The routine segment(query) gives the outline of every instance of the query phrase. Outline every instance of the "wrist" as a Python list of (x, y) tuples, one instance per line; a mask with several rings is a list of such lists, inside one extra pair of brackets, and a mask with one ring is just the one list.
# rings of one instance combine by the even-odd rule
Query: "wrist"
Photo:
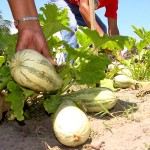
[(20, 23), (17, 27), (18, 31), (26, 30), (26, 29), (30, 30), (34, 30), (35, 31), (36, 29), (36, 31), (41, 30), (42, 30), (41, 26), (40, 25), (37, 21), (31, 21), (33, 22), (29, 21), (28, 22), (24, 22)]
[(26, 21), (24, 22), (20, 22), (17, 27), (18, 30), (22, 30), (23, 29), (28, 28), (41, 29), (41, 27), (38, 21)]
[(24, 27), (29, 28), (39, 28), (40, 26), (39, 22), (39, 18), (38, 17), (34, 17), (33, 16), (29, 17), (25, 17), (14, 21), (14, 23), (15, 27), (19, 30), (21, 28), (26, 28)]

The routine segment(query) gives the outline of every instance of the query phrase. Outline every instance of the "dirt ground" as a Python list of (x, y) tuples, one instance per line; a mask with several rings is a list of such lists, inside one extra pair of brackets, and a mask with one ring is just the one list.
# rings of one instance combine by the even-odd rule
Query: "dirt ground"
[(52, 127), (51, 120), (50, 116), (47, 116), (42, 119), (38, 120), (26, 120), (25, 123), (27, 125), (20, 126), (16, 121), (10, 122), (12, 121), (5, 121), (1, 122), (0, 127), (0, 150), (150, 150), (150, 94), (148, 94), (143, 97), (136, 97), (138, 90), (127, 89), (123, 89), (115, 93), (119, 98), (119, 100), (115, 107), (110, 112), (111, 116), (112, 115), (116, 117), (111, 117), (107, 115), (103, 116), (103, 117), (97, 114), (88, 114), (91, 123), (92, 129), (91, 136), (87, 142), (83, 145), (79, 147), (73, 148), (67, 147), (58, 142), (53, 133)]

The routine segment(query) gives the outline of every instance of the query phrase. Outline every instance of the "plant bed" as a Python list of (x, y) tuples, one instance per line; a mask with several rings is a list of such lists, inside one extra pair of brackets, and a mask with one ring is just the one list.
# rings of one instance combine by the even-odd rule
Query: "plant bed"
[[(48, 60), (41, 59), (37, 61), (34, 54), (25, 59), (26, 64), (21, 66), (23, 57), (18, 65), (20, 69), (25, 71), (14, 72), (20, 74), (14, 74), (13, 70), (17, 65), (12, 65), (12, 59), (15, 54), (15, 48), (17, 40), (17, 35), (10, 35), (8, 32), (0, 33), (2, 38), (0, 42), (0, 91), (7, 91), (0, 99), (0, 115), (1, 119), (0, 130), (0, 149), (7, 149), (12, 150), (16, 149), (55, 150), (60, 149), (69, 150), (100, 149), (111, 150), (150, 149), (150, 143), (149, 139), (150, 135), (149, 127), (150, 123), (149, 100), (149, 85), (142, 89), (140, 83), (149, 81), (150, 73), (149, 68), (150, 64), (149, 37), (149, 32), (144, 29), (140, 29), (133, 27), (135, 32), (142, 40), (136, 43), (134, 38), (123, 36), (109, 36), (107, 35), (101, 36), (95, 31), (90, 30), (89, 28), (79, 27), (76, 33), (77, 41), (80, 46), (76, 49), (71, 48), (65, 41), (61, 41), (58, 37), (53, 36), (54, 33), (63, 30), (67, 30), (68, 21), (67, 16), (67, 9), (59, 12), (55, 5), (45, 5), (41, 10), (43, 14), (39, 14), (44, 34), (50, 48), (56, 49), (51, 53), (54, 58), (58, 52), (64, 52), (68, 54), (68, 58), (61, 68), (55, 72), (55, 68), (49, 64)], [(86, 116), (86, 120), (89, 120), (91, 127), (90, 135), (87, 141), (81, 145), (74, 148), (68, 147), (59, 142), (54, 133), (53, 120), (53, 116), (59, 106), (63, 100), (58, 99), (65, 94), (88, 88), (93, 88), (91, 92), (81, 91), (79, 95), (72, 96), (72, 101), (75, 101), (76, 105), (81, 107)], [(108, 65), (112, 63), (105, 49), (112, 50), (112, 55), (116, 55), (117, 50), (123, 50), (125, 46), (132, 57), (119, 62), (126, 67), (122, 71), (122, 67), (116, 66), (109, 72)], [(94, 89), (97, 84), (110, 89), (109, 94), (100, 94), (102, 90), (98, 91)], [(115, 76), (123, 73), (130, 78), (121, 78), (114, 84)], [(95, 110), (89, 113), (86, 107), (93, 106)], [(80, 119), (81, 123), (81, 131), (85, 130), (83, 119)], [(75, 134), (75, 141), (80, 140), (80, 136)], [(55, 17), (49, 16), (51, 9)], [(131, 53), (134, 48), (137, 50), (136, 54)], [(102, 110), (95, 111), (97, 105)], [(63, 122), (70, 123), (72, 119)], [(109, 105), (108, 110), (103, 107)], [(113, 109), (109, 104), (113, 103)], [(8, 102), (10, 107), (6, 107)], [(94, 52), (98, 52), (96, 56)], [(28, 61), (32, 61), (32, 67), (30, 62)], [(64, 48), (60, 49), (61, 45)], [(74, 98), (79, 98), (79, 101)], [(76, 116), (75, 113), (71, 116)], [(59, 76), (57, 79), (57, 72)], [(102, 99), (100, 101), (99, 95)], [(60, 119), (61, 125), (63, 124)]]
[(91, 135), (89, 139), (86, 143), (81, 146), (73, 148), (67, 147), (58, 142), (58, 141), (54, 135), (51, 122), (51, 118), (47, 115), (43, 115), (40, 120), (36, 118), (30, 119), (25, 121), (26, 125), (21, 126), (15, 121), (11, 122), (6, 120), (0, 124), (0, 133), (1, 149), (7, 149), (11, 150), (18, 149), (29, 150), (33, 149), (40, 150), (78, 150), (76, 149), (83, 150), (106, 149), (107, 150), (128, 150), (132, 149), (139, 150), (148, 150), (150, 147), (150, 127), (149, 129), (150, 123), (150, 102), (149, 104), (150, 95), (148, 94), (142, 97), (136, 97), (136, 94), (140, 91), (129, 89), (122, 89), (116, 92), (117, 95), (120, 99), (115, 107), (110, 112), (110, 114), (105, 115), (92, 113), (88, 113), (88, 118), (89, 116), (92, 129)]

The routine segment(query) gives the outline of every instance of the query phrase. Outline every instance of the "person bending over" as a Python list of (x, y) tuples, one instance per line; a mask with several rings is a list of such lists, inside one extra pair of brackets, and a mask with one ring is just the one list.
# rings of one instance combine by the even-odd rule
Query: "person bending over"
[[(65, 30), (61, 31), (62, 40), (65, 40), (71, 47), (76, 48), (78, 47), (77, 41), (75, 36), (75, 32), (77, 29), (77, 25), (80, 26), (92, 28), (91, 27), (90, 11), (89, 0), (49, 0), (48, 3), (51, 4), (55, 4), (58, 8), (59, 10), (63, 10), (64, 8), (68, 8), (69, 26), (72, 32), (67, 31)], [(94, 0), (94, 4), (95, 10), (101, 9), (101, 8), (105, 7), (106, 11), (105, 12), (105, 17), (107, 17), (108, 25), (108, 31), (106, 26), (98, 15), (95, 12), (95, 26), (98, 33), (102, 36), (105, 34), (112, 35), (119, 35), (119, 31), (117, 23), (117, 16), (118, 4), (118, 0)], [(118, 50), (117, 54), (116, 59), (120, 60), (123, 59), (121, 52), (121, 51)]]

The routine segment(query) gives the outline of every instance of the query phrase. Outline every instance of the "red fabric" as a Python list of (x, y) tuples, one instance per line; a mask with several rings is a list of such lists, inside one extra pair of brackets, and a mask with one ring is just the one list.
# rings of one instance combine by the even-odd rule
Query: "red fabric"
[[(106, 8), (105, 16), (107, 17), (114, 18), (116, 19), (117, 17), (118, 4), (118, 0), (95, 0), (95, 3), (97, 1), (98, 6), (95, 7), (98, 9), (104, 7)], [(81, 0), (69, 0), (69, 2), (75, 5), (79, 5), (80, 1)]]

